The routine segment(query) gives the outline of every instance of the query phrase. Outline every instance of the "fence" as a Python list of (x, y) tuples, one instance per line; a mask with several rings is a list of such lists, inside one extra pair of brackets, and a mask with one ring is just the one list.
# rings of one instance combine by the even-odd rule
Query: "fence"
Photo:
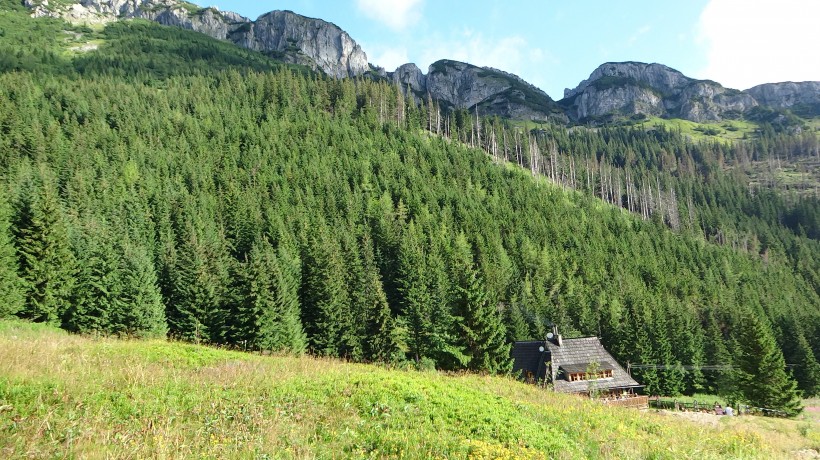
[(599, 401), (604, 404), (608, 406), (615, 407), (638, 408), (645, 408), (649, 407), (649, 396), (635, 396), (622, 399), (600, 399)]
[[(717, 409), (716, 403), (700, 402), (696, 400), (690, 402), (671, 399), (650, 398), (647, 405), (652, 408), (674, 410), (684, 411), (707, 412), (719, 414), (723, 414), (724, 408)], [(759, 415), (771, 417), (787, 417), (786, 413), (782, 411), (773, 409), (755, 407), (741, 404), (735, 406), (735, 415)]]

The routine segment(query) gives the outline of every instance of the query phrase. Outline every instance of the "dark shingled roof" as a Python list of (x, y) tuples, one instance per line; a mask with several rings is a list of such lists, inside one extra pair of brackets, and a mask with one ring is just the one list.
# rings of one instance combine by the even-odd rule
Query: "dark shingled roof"
[[(556, 391), (570, 393), (581, 393), (589, 391), (592, 382), (596, 390), (606, 390), (620, 388), (641, 387), (638, 383), (629, 375), (604, 348), (597, 337), (587, 337), (585, 338), (563, 339), (560, 346), (556, 343), (547, 340), (546, 344), (551, 356), (554, 387)], [(556, 372), (560, 369), (584, 369), (579, 372), (584, 372), (591, 363), (597, 363), (600, 369), (612, 369), (614, 377), (594, 380), (570, 382), (563, 373)]]
[[(532, 341), (516, 342), (512, 350), (512, 357), (514, 361), (512, 374), (519, 378), (528, 378), (527, 372), (531, 373), (533, 378), (540, 380), (545, 380), (548, 367), (546, 363), (549, 359), (549, 353), (546, 349), (545, 341)], [(540, 347), (545, 347), (545, 352), (540, 351)]]

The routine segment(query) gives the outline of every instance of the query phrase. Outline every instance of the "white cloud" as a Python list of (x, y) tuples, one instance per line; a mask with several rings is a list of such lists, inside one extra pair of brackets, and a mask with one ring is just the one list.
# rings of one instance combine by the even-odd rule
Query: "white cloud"
[(368, 53), (369, 60), (372, 64), (383, 67), (387, 71), (393, 71), (399, 66), (406, 63), (411, 62), (408, 56), (407, 49), (403, 48), (385, 47), (371, 47), (362, 45), (364, 48), (373, 50), (372, 54)]
[(644, 35), (651, 31), (651, 26), (645, 25), (639, 29), (629, 38), (627, 42), (628, 46), (632, 46)]
[(766, 82), (820, 80), (820, 61), (817, 57), (817, 45), (820, 41), (820, 28), (817, 21), (820, 16), (820, 2), (801, 0), (711, 0), (700, 16), (699, 29), (699, 42), (708, 49), (707, 65), (697, 76), (717, 81), (728, 87), (743, 89)]
[(465, 62), (473, 65), (491, 67), (515, 74), (532, 84), (543, 89), (546, 89), (545, 73), (545, 67), (559, 65), (558, 59), (547, 50), (535, 46), (531, 46), (523, 36), (517, 35), (512, 35), (496, 39), (470, 29), (465, 30), (448, 38), (432, 37), (422, 42), (418, 66), (426, 73), (429, 65), (438, 60), (447, 59)]
[(360, 11), (368, 17), (380, 22), (390, 28), (397, 31), (403, 30), (408, 26), (415, 24), (421, 17), (421, 8), (423, 5), (423, 0), (355, 0)]
[(426, 42), (421, 55), (422, 65), (427, 65), (440, 59), (448, 59), (465, 62), (479, 66), (489, 66), (509, 72), (519, 74), (531, 65), (538, 65), (552, 58), (549, 53), (539, 48), (529, 46), (527, 40), (521, 36), (515, 35), (500, 38), (496, 40), (487, 38), (482, 34), (466, 29), (460, 35), (448, 40), (435, 39)]

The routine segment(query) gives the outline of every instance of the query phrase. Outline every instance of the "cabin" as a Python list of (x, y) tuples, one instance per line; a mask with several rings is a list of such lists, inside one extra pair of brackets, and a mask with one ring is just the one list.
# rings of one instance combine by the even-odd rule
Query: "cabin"
[(513, 375), (531, 383), (551, 383), (555, 391), (596, 397), (606, 400), (617, 400), (634, 395), (634, 391), (642, 386), (630, 376), (604, 348), (598, 337), (588, 337), (564, 339), (554, 326), (552, 332), (548, 334), (546, 340), (516, 342), (512, 350), (513, 366)]

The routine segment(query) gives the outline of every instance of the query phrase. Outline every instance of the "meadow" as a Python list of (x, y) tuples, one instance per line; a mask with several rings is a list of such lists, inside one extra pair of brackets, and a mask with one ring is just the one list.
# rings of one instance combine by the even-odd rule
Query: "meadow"
[(72, 335), (50, 327), (17, 321), (0, 321), (0, 455), (4, 458), (560, 458), (785, 458), (820, 449), (817, 420), (765, 420), (751, 417), (703, 423), (664, 413), (610, 408), (576, 397), (557, 394), (507, 378), (468, 374), (448, 374), (397, 369), (302, 356), (264, 356), (160, 340), (128, 340)]

